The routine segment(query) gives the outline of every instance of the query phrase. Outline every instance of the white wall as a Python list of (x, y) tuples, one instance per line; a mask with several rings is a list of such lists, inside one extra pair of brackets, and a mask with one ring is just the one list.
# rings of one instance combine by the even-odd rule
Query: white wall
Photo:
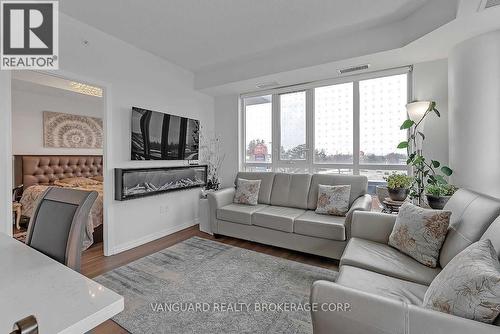
[[(180, 162), (139, 162), (130, 160), (130, 139), (131, 107), (136, 106), (198, 119), (204, 128), (213, 130), (214, 112), (214, 103), (213, 98), (197, 92), (193, 88), (193, 74), (188, 71), (146, 52), (134, 47), (65, 15), (60, 15), (60, 63), (63, 70), (108, 83), (111, 112), (106, 115), (106, 131), (107, 139), (105, 156), (107, 180), (112, 180), (114, 167), (130, 167), (180, 165)], [(140, 199), (120, 202), (109, 199), (108, 220), (112, 221), (110, 237), (111, 253), (122, 251), (171, 233), (196, 223), (199, 194), (199, 190), (186, 190)], [(82, 44), (84, 39), (89, 41), (87, 47)], [(108, 192), (107, 196), (114, 196)]]
[(450, 161), (455, 171), (452, 179), (457, 185), (500, 198), (500, 62), (500, 31), (496, 31), (473, 38), (458, 45), (452, 50), (449, 60), (450, 132)]
[(447, 59), (433, 61), (415, 64), (413, 72), (413, 98), (416, 100), (425, 100), (436, 101), (439, 112), (440, 110), (441, 118), (434, 114), (429, 115), (426, 119), (424, 131), (426, 137), (423, 149), (424, 154), (427, 158), (439, 161), (443, 164), (449, 164), (448, 135), (448, 64)]
[[(420, 100), (435, 100), (441, 113), (441, 117), (431, 116), (427, 121), (425, 127), (426, 140), (424, 149), (426, 156), (432, 159), (437, 160), (445, 164), (449, 162), (448, 153), (448, 76), (447, 71), (448, 67), (446, 59), (429, 62), (420, 63), (414, 65), (413, 77), (413, 98)], [(228, 95), (215, 97), (215, 117), (216, 121), (215, 125), (216, 131), (221, 137), (222, 145), (226, 157), (221, 171), (222, 185), (227, 187), (233, 184), (238, 165), (238, 95)]]
[[(175, 162), (130, 162), (130, 128), (131, 106), (138, 106), (188, 117), (199, 119), (204, 127), (213, 131), (214, 112), (214, 102), (213, 98), (193, 90), (193, 74), (190, 72), (164, 60), (130, 45), (60, 13), (59, 31), (60, 35), (60, 74), (70, 75), (78, 80), (105, 86), (108, 98), (106, 103), (109, 108), (105, 115), (106, 136), (105, 151), (105, 176), (107, 189), (113, 189), (113, 168), (121, 167), (161, 166), (179, 164)], [(196, 223), (199, 190), (187, 190), (123, 202), (114, 201), (112, 190), (105, 193), (105, 214), (110, 224), (104, 228), (109, 240), (109, 254), (122, 251), (171, 233)], [(11, 95), (2, 76), (2, 83), (0, 87), (2, 111), (9, 109), (3, 97)], [(0, 132), (7, 133), (10, 129), (10, 118), (7, 126), (2, 117)], [(11, 153), (2, 147), (0, 153), (4, 159)], [(88, 46), (84, 46), (83, 40), (89, 40)], [(1, 205), (5, 205), (4, 197)], [(5, 222), (10, 226), (10, 220)], [(2, 190), (4, 185), (0, 184)]]
[(238, 156), (238, 113), (239, 95), (228, 95), (226, 96), (219, 96), (215, 98), (215, 132), (221, 139), (221, 154), (224, 154), (224, 160), (222, 164), (220, 174), (222, 187), (228, 187), (234, 184), (235, 177), (239, 167)]
[(94, 117), (102, 118), (104, 111), (104, 104), (101, 98), (84, 95), (50, 87), (46, 87), (35, 84), (17, 80), (13, 80), (12, 91), (12, 152), (14, 155), (37, 154), (66, 155), (102, 155), (103, 149), (79, 149), (57, 148), (48, 148), (43, 146), (43, 111), (50, 111)]
[(10, 139), (11, 129), (11, 73), (7, 71), (0, 71), (0, 131), (2, 138), (0, 141), (0, 159), (4, 160), (0, 165), (0, 232), (10, 235), (12, 234), (12, 163), (9, 163), (11, 156), (11, 143)]

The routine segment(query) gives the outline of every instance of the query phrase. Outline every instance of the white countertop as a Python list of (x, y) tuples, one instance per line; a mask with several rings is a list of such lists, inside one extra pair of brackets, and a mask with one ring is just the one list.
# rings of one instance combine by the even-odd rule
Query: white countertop
[(124, 308), (124, 302), (123, 297), (50, 258), (4, 234), (0, 233), (0, 334), (10, 333), (15, 322), (29, 315), (33, 315), (38, 319), (39, 334), (76, 333), (85, 333), (108, 319), (121, 312)]

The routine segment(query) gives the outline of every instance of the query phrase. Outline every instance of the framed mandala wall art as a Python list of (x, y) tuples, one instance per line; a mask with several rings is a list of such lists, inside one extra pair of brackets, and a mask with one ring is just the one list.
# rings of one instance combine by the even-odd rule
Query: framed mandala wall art
[(55, 112), (43, 111), (44, 141), (44, 147), (57, 148), (83, 148), (102, 149), (103, 131), (102, 119), (93, 117)]

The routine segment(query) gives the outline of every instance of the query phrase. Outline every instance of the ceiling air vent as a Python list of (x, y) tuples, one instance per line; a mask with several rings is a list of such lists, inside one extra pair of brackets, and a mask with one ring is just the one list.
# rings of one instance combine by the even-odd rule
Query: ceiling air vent
[(363, 65), (355, 66), (347, 68), (339, 69), (338, 70), (339, 74), (343, 74), (350, 73), (358, 71), (360, 71), (368, 69), (370, 66), (369, 64), (365, 64)]
[(492, 7), (499, 6), (500, 4), (500, 0), (483, 0), (481, 4), (480, 9), (487, 9)]
[(265, 82), (256, 84), (256, 87), (260, 89), (268, 88), (273, 87), (279, 85), (279, 83), (275, 81), (271, 81), (273, 82)]

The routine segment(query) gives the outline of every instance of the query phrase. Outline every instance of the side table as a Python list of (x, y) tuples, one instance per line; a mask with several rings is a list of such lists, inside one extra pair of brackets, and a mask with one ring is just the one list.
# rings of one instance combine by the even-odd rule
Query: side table
[(204, 198), (200, 198), (199, 203), (199, 213), (198, 218), (199, 226), (199, 230), (206, 233), (213, 235), (210, 224), (208, 199)]
[(382, 212), (392, 214), (397, 214), (399, 211), (399, 209), (405, 201), (395, 201), (387, 197), (383, 202), (383, 203), (385, 206), (385, 207)]

